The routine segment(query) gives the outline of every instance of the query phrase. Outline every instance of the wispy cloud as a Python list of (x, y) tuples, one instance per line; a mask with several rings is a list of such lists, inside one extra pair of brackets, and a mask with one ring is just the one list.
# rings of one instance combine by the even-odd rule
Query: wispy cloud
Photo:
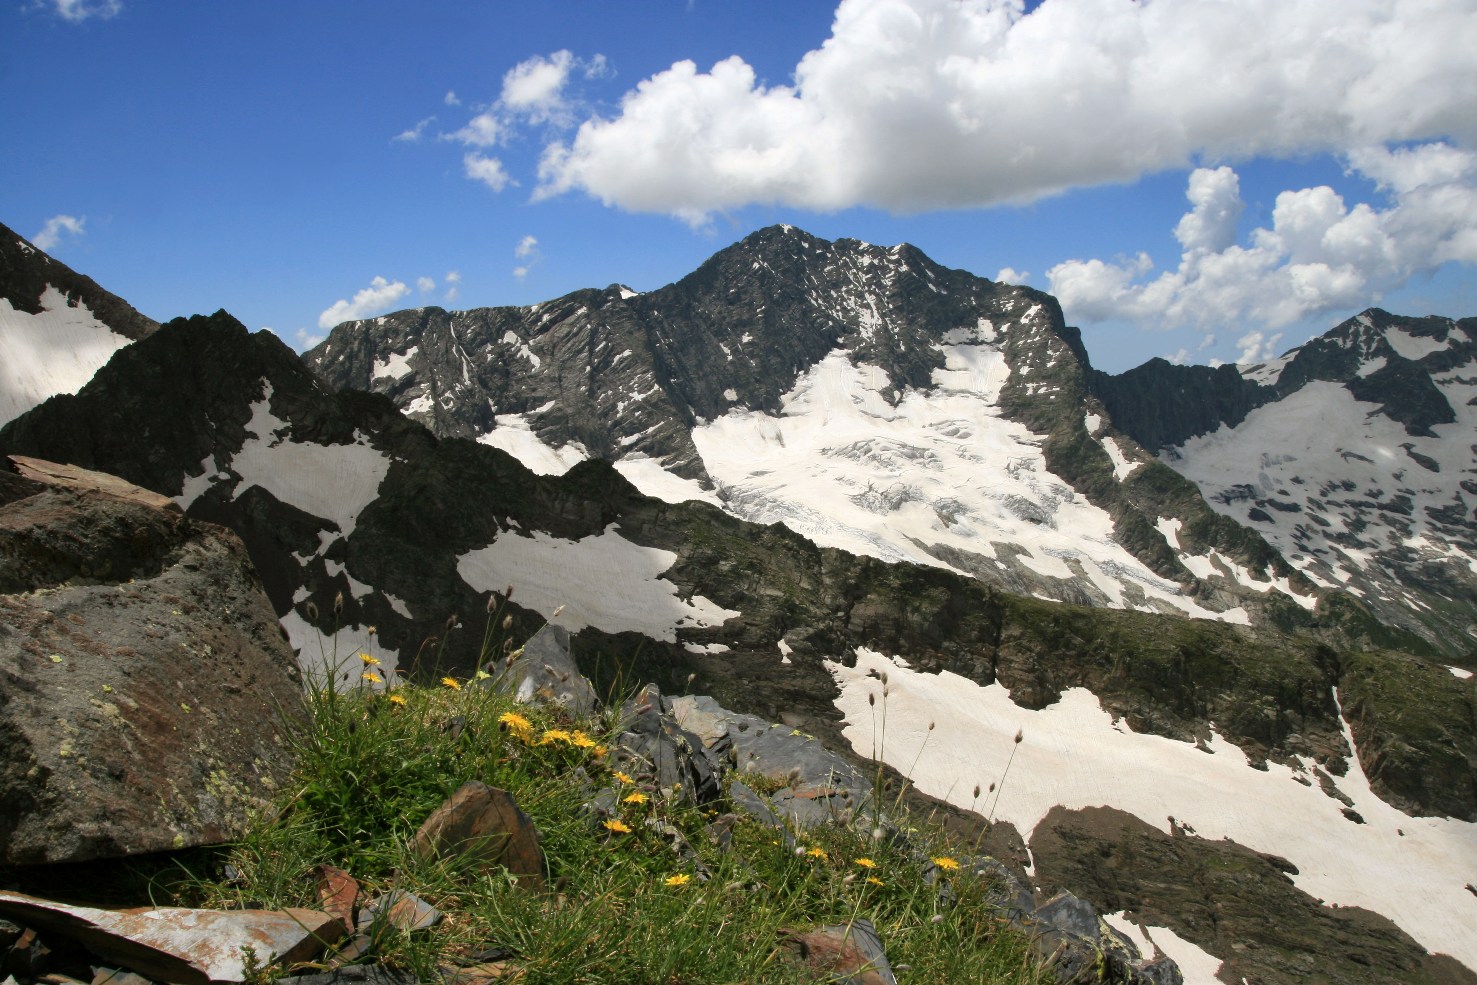
[(95, 17), (102, 19), (109, 19), (121, 13), (123, 6), (120, 0), (51, 0), (43, 4), (65, 20), (76, 23)]
[(459, 270), (451, 270), (445, 275), (444, 282), (446, 288), (443, 298), (448, 303), (455, 301), (459, 295), (459, 286), (462, 280), (462, 276)]
[(32, 237), (32, 243), (41, 250), (51, 251), (60, 243), (64, 235), (76, 237), (84, 235), (85, 216), (79, 217), (63, 214), (58, 214), (46, 220), (41, 230)]
[(514, 249), (515, 258), (524, 261), (513, 269), (513, 274), (520, 282), (538, 262), (541, 257), (538, 247), (538, 241), (533, 235), (524, 235)]
[(330, 329), (342, 322), (365, 318), (385, 311), (410, 292), (407, 285), (399, 281), (391, 282), (382, 277), (377, 276), (372, 279), (370, 286), (355, 293), (352, 300), (339, 299), (319, 315), (318, 324), (321, 329)]
[(419, 142), (427, 128), (436, 121), (437, 117), (433, 115), (420, 120), (412, 127), (396, 135), (393, 140), (400, 142)]

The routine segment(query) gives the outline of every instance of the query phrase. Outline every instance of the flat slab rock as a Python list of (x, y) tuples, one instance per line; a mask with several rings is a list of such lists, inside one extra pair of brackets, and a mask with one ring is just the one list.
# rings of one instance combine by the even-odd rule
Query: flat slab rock
[(83, 470), (73, 470), (64, 486), (50, 485), (0, 505), (0, 725), (6, 753), (0, 757), (0, 863), (31, 865), (123, 856), (227, 841), (240, 833), (249, 810), (267, 800), (290, 767), (285, 727), (302, 709), (301, 675), (239, 538), (222, 528), (192, 520), (116, 479), (86, 489)]
[(244, 957), (249, 947), (263, 966), (276, 958), (288, 964), (313, 958), (340, 936), (343, 928), (332, 915), (302, 908), (279, 911), (225, 911), (170, 908), (111, 910), (69, 905), (16, 893), (0, 891), (0, 914), (80, 943), (96, 955), (156, 981), (188, 985), (243, 982), (246, 977)]

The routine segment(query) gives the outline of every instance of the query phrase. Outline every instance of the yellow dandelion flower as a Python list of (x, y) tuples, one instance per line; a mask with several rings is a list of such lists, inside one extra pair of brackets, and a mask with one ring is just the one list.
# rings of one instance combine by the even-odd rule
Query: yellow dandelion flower
[(359, 658), (365, 665), (372, 666), (379, 666), (380, 662), (378, 659), (367, 653), (360, 653)]
[(441, 684), (446, 687), (453, 690), (461, 690), (461, 684), (453, 677), (448, 676), (441, 679)]
[(585, 749), (590, 749), (595, 747), (596, 743), (583, 731), (577, 730), (571, 734), (570, 741), (574, 746)]
[(515, 712), (509, 711), (499, 716), (498, 721), (510, 731), (521, 738), (531, 736), (533, 728), (531, 722), (523, 716)]
[(634, 791), (622, 799), (624, 803), (643, 804), (648, 801), (648, 797), (643, 793), (639, 791)]
[(570, 733), (566, 730), (560, 729), (552, 729), (544, 732), (540, 740), (539, 745), (547, 745), (556, 742), (562, 742), (569, 745), (572, 741)]
[(874, 876), (869, 876), (866, 880), (867, 883), (881, 887), (886, 885), (883, 881)]
[(388, 699), (393, 705), (401, 707), (405, 706), (408, 702), (404, 696), (397, 694), (391, 694)]
[(378, 684), (383, 683), (383, 679), (375, 673), (366, 671), (360, 675), (362, 679), (372, 684)]
[(679, 887), (687, 885), (690, 881), (690, 876), (686, 874), (676, 874), (664, 879), (664, 885), (671, 887)]
[(621, 834), (629, 833), (632, 829), (619, 819), (611, 819), (603, 822), (603, 827), (614, 833)]
[(871, 869), (876, 867), (875, 861), (869, 858), (863, 857), (854, 860), (855, 864), (864, 868)]
[(597, 759), (604, 758), (608, 751), (608, 749), (605, 745), (595, 744), (591, 751), (593, 757)]
[(625, 784), (634, 784), (634, 779), (626, 773), (620, 771), (616, 771), (611, 776), (619, 782)]
[(959, 862), (951, 857), (943, 856), (930, 859), (936, 867), (945, 871), (954, 871), (960, 868)]
[(804, 852), (808, 856), (819, 859), (823, 861), (829, 860), (829, 856), (825, 849), (818, 846), (812, 846)]

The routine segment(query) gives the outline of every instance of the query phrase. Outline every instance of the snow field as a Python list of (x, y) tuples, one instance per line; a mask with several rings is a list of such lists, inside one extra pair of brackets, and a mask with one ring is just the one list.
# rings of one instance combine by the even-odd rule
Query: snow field
[(71, 308), (64, 294), (49, 285), (40, 297), (41, 313), (33, 314), (14, 308), (6, 298), (0, 297), (0, 426), (57, 394), (73, 393), (82, 388), (116, 351), (129, 344), (130, 340), (111, 331), (83, 303)]
[[(1050, 808), (1116, 807), (1168, 833), (1170, 816), (1207, 840), (1227, 838), (1251, 849), (1288, 858), (1300, 871), (1292, 880), (1303, 891), (1332, 905), (1360, 906), (1387, 917), (1428, 950), (1446, 953), (1477, 970), (1477, 917), (1466, 889), (1477, 853), (1477, 824), (1440, 817), (1411, 818), (1376, 797), (1356, 757), (1350, 757), (1347, 775), (1333, 780), (1367, 823), (1357, 824), (1341, 814), (1342, 804), (1321, 792), (1307, 762), (1295, 768), (1269, 763), (1265, 771), (1254, 769), (1242, 751), (1215, 732), (1206, 752), (1192, 744), (1132, 731), (1103, 710), (1096, 696), (1081, 688), (1069, 690), (1053, 705), (1035, 712), (1015, 705), (1003, 685), (982, 686), (952, 673), (923, 674), (873, 651), (858, 648), (856, 666), (828, 665), (841, 690), (836, 702), (847, 723), (844, 733), (856, 752), (870, 757), (875, 744), (885, 762), (907, 773), (922, 792), (1015, 825), (1027, 841)], [(996, 796), (971, 797), (976, 782), (984, 790), (997, 782)], [(887, 697), (878, 677), (888, 673)], [(1346, 723), (1344, 740), (1354, 749)]]
[(614, 523), (603, 532), (573, 542), (536, 531), (532, 537), (507, 532), (487, 547), (459, 556), (457, 571), (469, 586), (480, 593), (513, 586), (518, 604), (539, 612), (552, 622), (559, 608), (558, 622), (573, 632), (592, 626), (608, 633), (631, 631), (669, 642), (676, 642), (679, 629), (716, 626), (741, 613), (723, 608), (700, 596), (682, 599), (675, 584), (661, 577), (678, 558), (673, 552), (639, 546), (620, 536)]
[(757, 523), (781, 522), (817, 543), (881, 559), (947, 567), (923, 547), (941, 545), (996, 559), (998, 543), (1024, 547), (1018, 562), (1046, 578), (1077, 579), (1076, 564), (1115, 606), (1151, 609), (1136, 593), (1195, 617), (1245, 621), (1244, 610), (1215, 613), (1182, 594), (1177, 585), (1154, 574), (1114, 541), (1112, 519), (1047, 470), (1038, 435), (1000, 416), (997, 399), (1010, 371), (1000, 350), (991, 345), (961, 342), (941, 345), (947, 365), (935, 373), (933, 390), (907, 392), (894, 407), (881, 395), (888, 378), (879, 366), (853, 365), (846, 350), (835, 350), (803, 376), (784, 398), (780, 416), (739, 408), (693, 430), (693, 439), (711, 477), (726, 488), (728, 511)]

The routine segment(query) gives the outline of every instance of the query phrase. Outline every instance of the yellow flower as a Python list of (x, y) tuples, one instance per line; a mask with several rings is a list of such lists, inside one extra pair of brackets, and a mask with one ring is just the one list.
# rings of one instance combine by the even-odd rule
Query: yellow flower
[(378, 684), (383, 683), (383, 679), (372, 672), (367, 671), (361, 674), (361, 678), (372, 684)]
[(591, 751), (594, 758), (599, 759), (604, 757), (608, 753), (608, 749), (605, 745), (595, 744)]
[(866, 882), (880, 887), (886, 885), (883, 881), (874, 876), (869, 876), (866, 880)]
[(612, 774), (614, 779), (623, 784), (634, 784), (634, 778), (623, 772), (617, 771)]
[(453, 690), (461, 690), (461, 684), (453, 677), (448, 676), (441, 679), (441, 684), (444, 686)]
[(646, 795), (639, 791), (634, 791), (622, 799), (625, 803), (641, 804), (646, 803), (648, 799)]
[(863, 857), (855, 859), (855, 864), (864, 868), (871, 869), (876, 867), (876, 863), (872, 859)]
[(808, 856), (816, 858), (824, 861), (829, 860), (829, 855), (824, 849), (818, 846), (812, 846), (804, 852)]
[(360, 653), (359, 658), (365, 665), (374, 666), (379, 666), (380, 662), (378, 659), (367, 653)]
[(528, 719), (518, 713), (509, 711), (500, 715), (498, 721), (519, 739), (528, 743), (532, 739), (533, 728)]
[(397, 694), (391, 694), (388, 699), (393, 704), (401, 707), (405, 706), (407, 702), (404, 696)]
[(671, 887), (678, 887), (687, 885), (690, 881), (690, 876), (686, 874), (674, 874), (663, 881), (665, 885)]
[(950, 857), (935, 857), (930, 860), (940, 869), (946, 871), (954, 871), (960, 868), (958, 861)]
[(620, 834), (629, 833), (632, 829), (619, 819), (611, 819), (603, 822), (603, 826), (609, 831)]
[(594, 748), (596, 744), (584, 731), (577, 730), (572, 733), (569, 741), (577, 747), (587, 749)]

